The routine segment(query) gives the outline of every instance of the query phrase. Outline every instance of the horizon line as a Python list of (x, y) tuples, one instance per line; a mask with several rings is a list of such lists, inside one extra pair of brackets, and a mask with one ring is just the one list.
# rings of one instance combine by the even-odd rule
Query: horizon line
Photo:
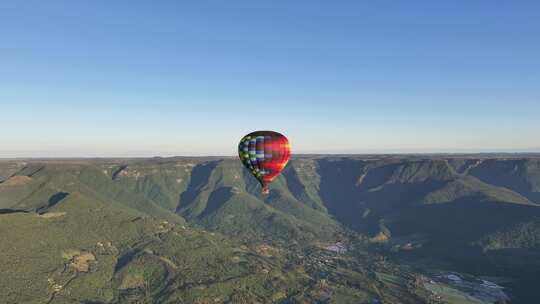
[[(484, 155), (529, 155), (540, 156), (540, 150), (536, 151), (489, 151), (467, 152), (384, 152), (368, 152), (346, 153), (296, 153), (291, 155), (291, 159), (297, 156), (303, 156), (307, 157), (312, 156), (461, 156)], [(6, 157), (0, 156), (0, 160), (71, 160), (112, 159), (161, 159), (184, 158), (233, 158), (238, 156), (234, 155), (217, 154), (213, 155), (209, 154), (202, 154), (200, 155), (181, 155), (161, 156), (157, 155), (151, 156), (78, 156), (24, 156)]]

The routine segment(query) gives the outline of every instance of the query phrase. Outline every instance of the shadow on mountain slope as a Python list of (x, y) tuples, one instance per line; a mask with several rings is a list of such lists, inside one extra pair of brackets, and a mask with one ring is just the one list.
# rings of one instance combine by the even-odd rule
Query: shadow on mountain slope
[(480, 198), (470, 197), (449, 203), (414, 206), (389, 217), (386, 223), (395, 236), (421, 233), (432, 236), (438, 241), (442, 241), (450, 243), (466, 243), (476, 241), (482, 236), (499, 230), (503, 227), (509, 227), (518, 223), (529, 220), (540, 215), (540, 207), (488, 201), (481, 201)]
[(214, 212), (223, 206), (226, 202), (230, 200), (233, 194), (231, 193), (232, 187), (222, 187), (213, 191), (210, 195), (208, 199), (207, 205), (204, 211), (200, 214), (200, 218), (206, 216)]
[(30, 212), (23, 210), (11, 209), (3, 208), (5, 209), (0, 209), (0, 215), (4, 214), (21, 213), (28, 213)]
[(403, 172), (410, 170), (400, 163), (383, 164), (375, 167), (369, 168), (367, 163), (362, 161), (347, 159), (331, 160), (323, 159), (318, 162), (319, 168), (318, 172), (321, 177), (320, 196), (330, 214), (337, 220), (353, 229), (371, 234), (379, 232), (379, 222), (385, 215), (394, 213), (411, 206), (422, 202), (423, 198), (429, 193), (444, 186), (447, 181), (429, 178), (416, 178), (420, 170), (414, 170), (413, 174), (404, 176)]
[(483, 181), (500, 187), (504, 187), (516, 192), (524, 196), (534, 203), (540, 204), (540, 161), (523, 159), (513, 160), (503, 160), (494, 159), (490, 160), (486, 160), (469, 172), (469, 174), (478, 178)]
[(50, 208), (54, 206), (64, 199), (65, 197), (69, 195), (69, 193), (65, 192), (58, 192), (50, 197), (46, 206), (38, 207), (40, 208), (36, 209), (36, 212), (40, 214), (45, 212)]
[(209, 183), (211, 174), (218, 164), (218, 161), (212, 161), (212, 162), (197, 164), (193, 169), (190, 182), (187, 187), (186, 191), (185, 191), (180, 194), (179, 203), (176, 212), (181, 213), (193, 206), (196, 202), (197, 197), (201, 194), (201, 192)]
[(364, 212), (364, 208), (357, 199), (358, 199), (359, 190), (356, 186), (359, 177), (362, 173), (365, 163), (361, 161), (346, 159), (322, 159), (318, 161), (318, 173), (321, 179), (319, 194), (329, 214), (333, 216), (337, 221), (353, 227), (357, 224), (361, 214)]
[(302, 182), (295, 167), (291, 164), (292, 165), (287, 166), (282, 173), (282, 175), (286, 183), (288, 191), (293, 195), (296, 200), (302, 203), (307, 205), (312, 208), (326, 213), (328, 211), (319, 203), (318, 203), (309, 195), (305, 185)]

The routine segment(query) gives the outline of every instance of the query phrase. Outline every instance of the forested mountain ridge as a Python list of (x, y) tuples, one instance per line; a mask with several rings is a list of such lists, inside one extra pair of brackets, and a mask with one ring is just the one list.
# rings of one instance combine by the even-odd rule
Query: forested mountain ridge
[[(91, 231), (99, 223), (116, 227), (127, 219), (142, 219), (144, 223), (154, 221), (158, 227), (163, 220), (170, 226), (170, 234), (180, 228), (223, 234), (223, 241), (235, 246), (234, 242), (272, 246), (290, 252), (280, 257), (278, 270), (293, 262), (290, 253), (340, 241), (362, 244), (360, 252), (397, 252), (396, 261), (404, 257), (429, 255), (455, 263), (456, 267), (485, 258), (487, 268), (500, 264), (514, 275), (525, 265), (514, 265), (512, 257), (526, 255), (531, 261), (529, 269), (539, 269), (538, 252), (540, 205), (540, 157), (451, 156), (374, 156), (302, 156), (293, 158), (281, 175), (270, 186), (271, 190), (268, 196), (261, 195), (259, 185), (236, 158), (194, 158), (30, 160), (0, 160), (0, 221), (6, 225), (6, 219), (29, 226), (27, 234), (40, 225), (50, 230), (50, 225), (72, 225), (86, 214), (91, 222), (87, 226)], [(127, 277), (140, 283), (124, 283), (122, 266), (109, 270), (108, 280), (119, 283), (100, 287), (110, 295), (100, 298), (103, 303), (128, 301), (142, 297), (141, 283), (132, 277)], [(155, 232), (141, 232), (138, 241), (126, 241), (125, 249), (119, 249), (115, 259), (117, 264), (131, 248), (139, 248), (137, 255), (129, 263), (156, 258), (148, 255), (152, 245), (139, 247), (134, 243), (155, 241)], [(150, 297), (158, 297), (164, 302), (174, 299), (162, 285), (180, 284), (174, 271), (159, 263), (165, 270), (157, 281), (155, 289), (146, 290)], [(362, 290), (341, 286), (333, 288), (353, 298), (393, 298), (385, 293), (377, 294), (374, 289)], [(286, 298), (301, 293), (301, 283), (301, 270), (292, 277), (284, 280), (300, 286), (293, 291), (283, 291)], [(247, 298), (264, 302), (271, 298), (268, 292), (242, 294)], [(169, 260), (188, 259), (172, 252), (167, 255), (157, 255)], [(177, 296), (187, 299), (194, 295), (183, 284), (185, 293)], [(228, 301), (242, 293), (231, 291), (225, 293)], [(103, 217), (93, 222), (94, 210), (101, 210)], [(158, 236), (166, 241), (168, 248), (179, 241)], [(96, 257), (96, 250), (77, 243)], [(135, 290), (119, 288), (123, 284), (133, 284)], [(145, 224), (136, 224), (134, 230), (145, 231)], [(417, 295), (402, 291), (412, 302)], [(244, 271), (247, 276), (253, 270), (248, 267)], [(119, 234), (115, 242), (124, 242)], [(66, 237), (80, 243), (72, 235)]]

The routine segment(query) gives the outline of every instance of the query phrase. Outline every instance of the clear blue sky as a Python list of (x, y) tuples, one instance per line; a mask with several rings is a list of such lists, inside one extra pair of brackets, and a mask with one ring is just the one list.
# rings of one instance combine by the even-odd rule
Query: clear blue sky
[(288, 136), (296, 153), (322, 152), (335, 153), (396, 152), (540, 151), (540, 2), (536, 1), (220, 1), (12, 1), (0, 1), (0, 109), (2, 128), (0, 135), (0, 157), (73, 156), (234, 155), (240, 137), (253, 130), (268, 129), (279, 131)]

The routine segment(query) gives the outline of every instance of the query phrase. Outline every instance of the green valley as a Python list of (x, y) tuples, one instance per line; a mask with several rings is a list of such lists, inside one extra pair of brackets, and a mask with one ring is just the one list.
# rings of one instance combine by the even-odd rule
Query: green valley
[[(540, 214), (540, 158), (533, 156), (462, 155), (408, 156), (375, 155), (363, 156), (323, 156), (296, 156), (271, 186), (270, 195), (262, 195), (258, 183), (235, 158), (193, 157), (138, 159), (37, 159), (0, 161), (0, 290), (5, 303), (452, 303), (452, 299), (470, 299), (470, 303), (490, 303), (509, 300), (497, 294), (477, 297), (466, 292), (470, 289), (483, 290), (480, 277), (494, 277), (513, 303), (529, 303), (540, 272), (539, 222)], [(466, 283), (458, 284), (442, 274), (456, 272)]]

